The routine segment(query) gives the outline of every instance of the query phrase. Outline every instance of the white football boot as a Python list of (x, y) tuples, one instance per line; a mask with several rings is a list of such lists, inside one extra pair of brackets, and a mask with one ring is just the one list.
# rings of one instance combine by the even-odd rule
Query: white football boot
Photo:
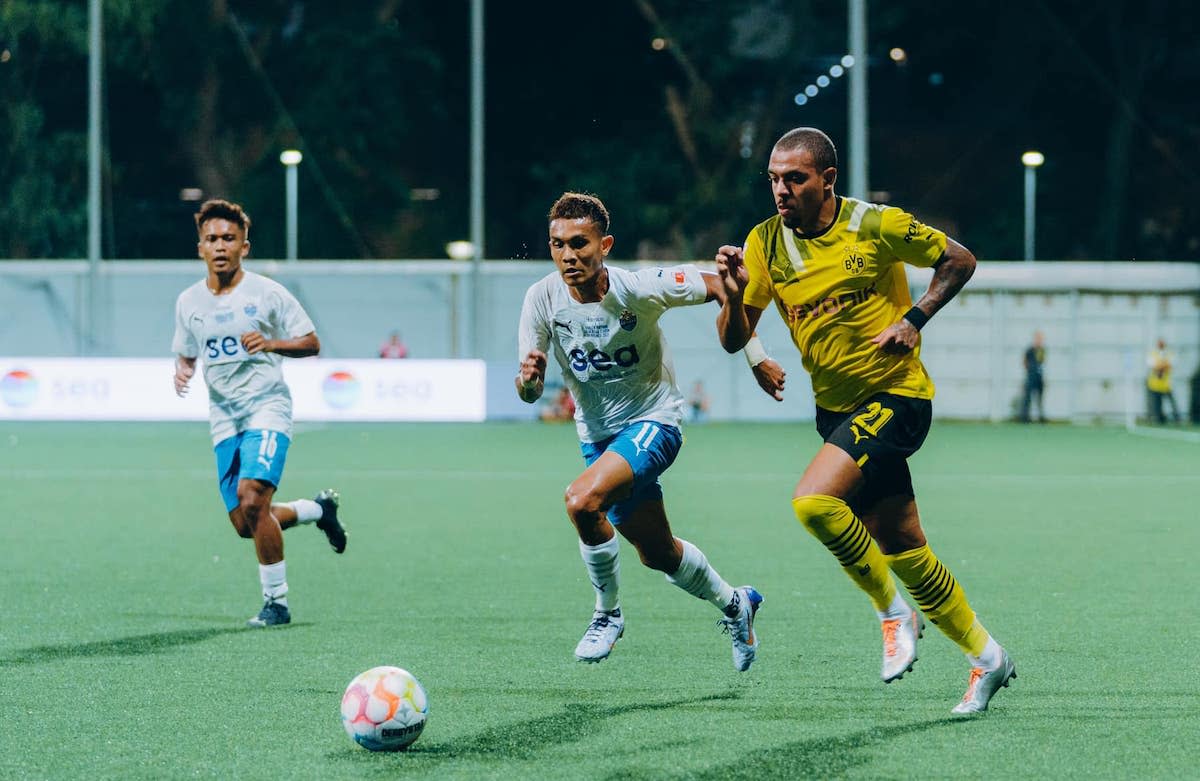
[(1007, 652), (1001, 649), (1002, 658), (1000, 664), (994, 669), (989, 671), (981, 667), (972, 667), (967, 689), (960, 703), (952, 709), (952, 714), (967, 715), (987, 711), (990, 700), (999, 689), (1008, 686), (1010, 681), (1016, 677), (1015, 666)]
[(902, 678), (905, 673), (911, 671), (917, 659), (917, 639), (923, 636), (924, 621), (919, 612), (912, 609), (907, 617), (900, 619), (886, 619), (881, 622), (883, 641), (883, 650), (881, 674), (883, 682), (888, 683)]
[(726, 609), (726, 618), (722, 619), (723, 630), (732, 636), (732, 656), (734, 668), (739, 672), (747, 670), (755, 659), (759, 642), (753, 626), (756, 613), (763, 601), (763, 597), (752, 586), (743, 586), (735, 589), (733, 599)]
[(576, 660), (589, 663), (599, 662), (608, 657), (617, 640), (623, 635), (624, 623), (620, 608), (609, 612), (595, 611), (592, 620), (575, 650)]

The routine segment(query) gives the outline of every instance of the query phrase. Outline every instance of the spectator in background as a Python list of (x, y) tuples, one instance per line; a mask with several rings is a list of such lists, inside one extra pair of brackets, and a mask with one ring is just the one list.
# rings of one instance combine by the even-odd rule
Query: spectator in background
[(1165, 340), (1159, 338), (1156, 348), (1150, 351), (1147, 361), (1148, 372), (1146, 381), (1151, 417), (1154, 422), (1161, 424), (1168, 422), (1163, 410), (1163, 401), (1167, 402), (1171, 409), (1171, 422), (1180, 423), (1180, 412), (1172, 393), (1171, 372), (1174, 357), (1166, 348)]
[(1024, 353), (1025, 378), (1023, 399), (1021, 408), (1020, 421), (1024, 423), (1031, 422), (1030, 412), (1032, 399), (1036, 396), (1039, 423), (1046, 423), (1043, 398), (1044, 386), (1043, 368), (1045, 357), (1044, 338), (1042, 332), (1034, 331), (1032, 343)]
[(564, 386), (559, 388), (552, 399), (545, 405), (540, 414), (540, 420), (547, 422), (562, 422), (574, 420), (575, 402), (568, 389)]
[(408, 348), (402, 340), (399, 332), (393, 331), (390, 335), (387, 341), (382, 344), (379, 351), (379, 357), (386, 359), (403, 359), (408, 357)]
[(693, 385), (688, 401), (689, 406), (691, 413), (691, 420), (698, 423), (702, 422), (706, 419), (709, 408), (709, 398), (707, 394), (702, 380), (697, 379)]
[(1200, 367), (1198, 367), (1196, 372), (1192, 376), (1190, 384), (1190, 393), (1189, 416), (1190, 422), (1194, 425), (1200, 425)]

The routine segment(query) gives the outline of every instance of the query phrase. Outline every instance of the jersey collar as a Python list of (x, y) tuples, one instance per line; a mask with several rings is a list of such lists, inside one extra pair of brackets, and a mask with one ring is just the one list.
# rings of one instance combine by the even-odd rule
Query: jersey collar
[(800, 240), (811, 240), (819, 238), (826, 234), (838, 223), (843, 205), (843, 197), (835, 195), (835, 216), (831, 223), (816, 233), (810, 234), (806, 234), (797, 229), (790, 229), (794, 236)]

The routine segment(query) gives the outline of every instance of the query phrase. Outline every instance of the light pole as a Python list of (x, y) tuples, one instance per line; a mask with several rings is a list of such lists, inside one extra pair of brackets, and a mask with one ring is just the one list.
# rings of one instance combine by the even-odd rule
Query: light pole
[[(848, 130), (847, 160), (848, 174), (848, 194), (856, 198), (867, 200), (869, 196), (868, 108), (867, 87), (868, 68), (867, 49), (867, 23), (866, 0), (848, 0), (849, 23), (848, 28), (848, 45), (851, 64), (861, 63), (861, 67), (854, 68), (849, 75)], [(844, 57), (843, 66), (849, 67)]]
[(1043, 154), (1037, 151), (1026, 151), (1020, 159), (1025, 167), (1024, 186), (1024, 260), (1028, 263), (1034, 261), (1035, 255), (1036, 186), (1036, 176), (1037, 168), (1043, 164), (1045, 159)]
[(291, 262), (297, 261), (298, 253), (297, 227), (298, 219), (298, 183), (297, 166), (302, 160), (302, 153), (297, 150), (286, 150), (280, 154), (280, 162), (285, 166), (286, 178), (286, 259)]

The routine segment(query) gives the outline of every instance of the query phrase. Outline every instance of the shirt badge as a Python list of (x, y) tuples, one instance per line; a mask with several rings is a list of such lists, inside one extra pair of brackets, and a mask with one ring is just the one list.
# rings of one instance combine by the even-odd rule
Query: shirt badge
[(629, 331), (633, 331), (637, 324), (637, 317), (633, 312), (628, 309), (624, 309), (620, 314), (619, 319), (619, 324), (622, 330)]
[(866, 262), (865, 258), (855, 243), (846, 247), (842, 261), (844, 269), (849, 276), (857, 276), (863, 273), (866, 268)]

